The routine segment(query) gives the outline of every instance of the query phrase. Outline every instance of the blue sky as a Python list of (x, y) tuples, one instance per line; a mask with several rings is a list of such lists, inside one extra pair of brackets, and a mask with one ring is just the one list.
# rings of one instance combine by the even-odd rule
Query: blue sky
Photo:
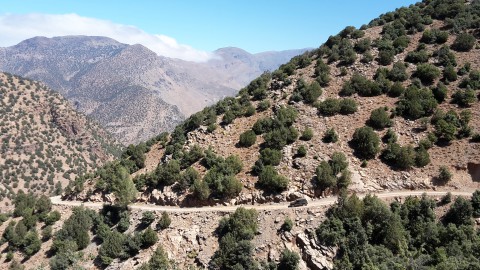
[[(82, 18), (91, 18), (109, 22), (113, 28), (117, 25), (130, 25), (143, 31), (147, 34), (161, 35), (173, 42), (201, 51), (210, 52), (221, 47), (232, 46), (239, 47), (253, 53), (271, 50), (280, 50), (311, 47), (318, 47), (330, 35), (335, 34), (349, 24), (358, 27), (381, 14), (402, 6), (407, 6), (416, 2), (411, 0), (359, 0), (337, 1), (309, 0), (239, 0), (235, 1), (223, 0), (139, 0), (133, 1), (109, 0), (4, 0), (0, 6), (0, 15), (17, 16), (15, 20), (7, 16), (10, 21), (14, 20), (16, 25), (35, 19), (19, 16), (30, 14), (56, 15), (75, 14)], [(44, 20), (32, 22), (32, 24), (45, 26), (46, 36), (56, 34), (52, 30), (58, 25), (69, 25), (57, 21), (53, 22)], [(37, 33), (25, 30), (26, 34)], [(98, 30), (92, 34), (102, 34)]]

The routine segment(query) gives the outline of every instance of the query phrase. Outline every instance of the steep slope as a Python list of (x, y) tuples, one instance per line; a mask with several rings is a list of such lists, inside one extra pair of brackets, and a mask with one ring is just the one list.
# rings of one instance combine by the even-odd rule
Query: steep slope
[[(263, 75), (252, 82), (234, 98), (227, 98), (191, 116), (169, 135), (162, 134), (144, 144), (129, 147), (119, 160), (84, 178), (78, 178), (64, 197), (108, 202), (98, 214), (84, 209), (64, 210), (61, 222), (55, 223), (56, 241), (47, 240), (33, 256), (30, 241), (18, 243), (18, 234), (27, 235), (24, 223), (32, 223), (31, 212), (22, 210), (23, 218), (1, 217), (24, 225), (1, 225), (6, 241), (3, 247), (15, 250), (14, 259), (30, 264), (49, 261), (53, 269), (72, 267), (119, 269), (203, 269), (289, 269), (288, 265), (302, 269), (383, 269), (415, 267), (429, 269), (476, 269), (480, 264), (476, 251), (480, 241), (474, 219), (480, 216), (480, 192), (475, 192), (471, 199), (460, 197), (479, 187), (478, 178), (480, 146), (480, 113), (479, 1), (432, 0), (385, 14), (359, 30), (349, 26), (316, 50), (295, 58), (275, 72)], [(314, 200), (338, 193), (340, 198), (330, 211), (319, 206), (319, 200), (306, 207), (274, 210), (275, 202), (292, 201), (300, 197)], [(366, 195), (364, 200), (351, 193), (395, 189), (409, 189), (394, 195), (407, 193), (419, 197), (391, 198), (386, 204), (374, 196)], [(258, 213), (240, 208), (235, 213), (209, 212), (201, 206), (211, 204), (218, 210), (224, 205), (265, 204), (266, 210)], [(434, 199), (420, 193), (423, 189), (458, 190), (454, 195)], [(150, 210), (149, 203), (183, 206), (166, 208), (172, 213), (136, 211), (140, 206)], [(27, 239), (35, 239), (35, 230), (43, 226), (43, 222), (34, 223)], [(203, 209), (201, 213), (185, 213), (185, 207), (192, 205)], [(128, 201), (147, 202), (128, 210)], [(22, 200), (18, 208), (26, 208)]]
[(187, 116), (227, 96), (232, 96), (243, 86), (266, 70), (276, 68), (289, 59), (291, 55), (300, 54), (303, 50), (268, 53), (258, 56), (243, 52), (248, 57), (231, 61), (235, 57), (230, 50), (218, 55), (218, 59), (205, 63), (195, 63), (158, 56), (153, 52), (141, 45), (127, 45), (104, 37), (68, 36), (51, 38), (38, 37), (26, 40), (14, 46), (0, 49), (0, 70), (5, 71), (43, 81), (66, 97), (81, 111), (94, 118), (125, 144), (143, 141), (163, 131), (169, 131)]
[(118, 154), (119, 146), (108, 133), (83, 115), (76, 112), (67, 101), (58, 94), (51, 91), (43, 84), (7, 74), (1, 73), (0, 118), (1, 134), (0, 177), (2, 184), (1, 199), (10, 198), (19, 189), (40, 193), (52, 194), (61, 192), (61, 188), (66, 186), (70, 179), (75, 179), (78, 175), (86, 173), (112, 159), (114, 154)]
[[(446, 188), (460, 188), (473, 189), (478, 187), (478, 170), (480, 107), (478, 92), (480, 86), (478, 33), (472, 30), (475, 20), (458, 30), (454, 30), (455, 21), (429, 18), (428, 10), (419, 5), (387, 14), (359, 30), (349, 26), (318, 49), (293, 59), (272, 74), (266, 74), (256, 79), (235, 98), (227, 98), (189, 118), (173, 132), (169, 142), (158, 144), (146, 153), (145, 168), (133, 174), (137, 187), (142, 193), (139, 200), (171, 205), (212, 204), (220, 200), (236, 204), (291, 200), (304, 195), (311, 197), (324, 196), (349, 186), (349, 190), (363, 192), (388, 189)], [(240, 50), (233, 54), (247, 62), (251, 59)], [(440, 174), (442, 170), (452, 173), (452, 179), (446, 179)], [(416, 18), (412, 22), (394, 16)], [(110, 192), (108, 188), (97, 192)]]

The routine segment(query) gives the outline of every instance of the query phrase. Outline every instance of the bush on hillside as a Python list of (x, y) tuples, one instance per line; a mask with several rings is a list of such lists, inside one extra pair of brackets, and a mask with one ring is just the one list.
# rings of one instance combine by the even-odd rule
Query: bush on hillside
[(302, 133), (301, 137), (300, 138), (301, 140), (308, 141), (312, 139), (313, 137), (313, 130), (307, 127)]
[(474, 103), (477, 101), (477, 97), (475, 91), (471, 89), (465, 89), (467, 90), (458, 89), (452, 96), (452, 103), (454, 103), (462, 107), (470, 107)]
[(355, 151), (355, 153), (358, 157), (366, 159), (370, 159), (374, 158), (379, 151), (380, 150), (379, 146), (380, 140), (378, 136), (375, 132), (371, 127), (362, 127), (356, 129), (351, 140), (351, 144)]
[(323, 142), (328, 143), (334, 143), (338, 141), (338, 136), (334, 128), (329, 128), (331, 129), (326, 130), (322, 139)]
[(379, 129), (381, 129), (392, 126), (392, 121), (389, 116), (387, 112), (386, 108), (382, 107), (376, 109), (372, 111), (370, 117), (368, 121), (368, 125), (374, 128)]
[(267, 191), (280, 192), (285, 190), (288, 186), (289, 180), (285, 177), (281, 175), (280, 176), (274, 167), (270, 165), (266, 165), (263, 169), (261, 173), (259, 174), (258, 179), (258, 183), (263, 189)]
[(344, 99), (340, 99), (340, 110), (339, 112), (344, 115), (348, 115), (357, 112), (357, 104), (355, 100), (350, 98), (342, 98)]
[(436, 79), (440, 76), (440, 71), (438, 68), (431, 64), (419, 64), (414, 74), (415, 77), (419, 78), (422, 82), (423, 83), (427, 84), (431, 84)]
[(408, 77), (407, 73), (406, 72), (406, 68), (405, 63), (401, 62), (396, 62), (393, 66), (391, 70), (389, 71), (387, 76), (388, 78), (389, 79), (393, 81), (405, 81)]
[(428, 44), (442, 44), (446, 42), (448, 38), (449, 34), (448, 32), (439, 30), (440, 29), (432, 29), (430, 30), (425, 30), (422, 35), (420, 42), (422, 42)]
[(401, 115), (405, 118), (410, 119), (418, 119), (422, 117), (431, 115), (437, 106), (437, 102), (433, 94), (431, 89), (425, 88), (420, 88), (413, 86), (408, 87), (403, 96), (398, 103), (396, 110), (397, 114)]
[(452, 45), (452, 49), (453, 49), (460, 52), (467, 52), (471, 50), (474, 46), (476, 41), (476, 39), (473, 35), (466, 33), (460, 33), (456, 38)]
[(352, 94), (357, 93), (361, 96), (376, 96), (381, 94), (381, 90), (379, 86), (373, 81), (371, 81), (364, 77), (364, 76), (357, 73), (354, 73), (349, 81), (345, 82), (340, 92), (340, 95), (347, 96), (354, 95)]
[(386, 93), (391, 97), (398, 97), (402, 95), (405, 91), (405, 88), (403, 86), (401, 82), (395, 82), (390, 88), (388, 92)]
[(240, 135), (239, 141), (239, 145), (242, 147), (249, 147), (256, 143), (256, 135), (254, 131), (252, 130), (247, 130)]

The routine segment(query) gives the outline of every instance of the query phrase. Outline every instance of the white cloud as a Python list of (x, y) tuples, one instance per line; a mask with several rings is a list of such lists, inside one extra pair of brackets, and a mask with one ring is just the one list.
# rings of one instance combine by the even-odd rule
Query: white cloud
[(49, 14), (27, 14), (23, 15), (13, 14), (0, 15), (0, 46), (4, 47), (14, 45), (23, 40), (36, 36), (41, 36), (50, 37), (72, 35), (103, 36), (109, 37), (126, 44), (141, 44), (160, 55), (189, 61), (202, 62), (207, 61), (215, 56), (211, 53), (195, 49), (187, 45), (179, 44), (174, 38), (162, 35), (150, 34), (136, 27), (127, 25), (117, 24), (106, 20), (84, 17), (74, 14), (53, 15)]

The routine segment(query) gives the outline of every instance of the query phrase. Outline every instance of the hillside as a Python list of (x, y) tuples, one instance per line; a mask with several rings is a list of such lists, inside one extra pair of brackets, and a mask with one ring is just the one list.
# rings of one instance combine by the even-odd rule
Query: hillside
[[(42, 197), (18, 195), (12, 215), (0, 215), (7, 260), (0, 262), (13, 268), (21, 260), (25, 266), (49, 265), (51, 269), (82, 268), (99, 269), (249, 269), (254, 270), (303, 269), (450, 269), (463, 270), (480, 268), (478, 226), (480, 222), (479, 157), (480, 151), (480, 46), (479, 41), (480, 1), (434, 0), (420, 3), (385, 14), (358, 29), (347, 27), (318, 48), (295, 58), (272, 73), (265, 73), (240, 91), (236, 97), (228, 97), (189, 117), (170, 134), (162, 133), (144, 143), (128, 147), (119, 159), (71, 183), (52, 209)], [(309, 204), (301, 207), (287, 207), (298, 198), (306, 198)], [(43, 238), (40, 244), (38, 232), (41, 228)], [(70, 208), (84, 202), (86, 207)]]
[(0, 70), (42, 81), (60, 93), (74, 104), (77, 109), (95, 119), (124, 144), (137, 143), (144, 141), (163, 131), (170, 131), (187, 116), (227, 96), (232, 96), (251, 80), (267, 70), (273, 70), (292, 57), (306, 51), (302, 50), (269, 53), (256, 55), (234, 48), (226, 48), (215, 52), (216, 58), (206, 63), (195, 63), (159, 56), (142, 45), (126, 45), (105, 37), (67, 36), (53, 38), (37, 37), (26, 40), (14, 46), (0, 49)]
[[(170, 139), (156, 145), (145, 153), (145, 168), (132, 172), (136, 186), (142, 192), (138, 200), (170, 205), (212, 204), (220, 200), (236, 204), (291, 200), (300, 196), (317, 197), (335, 193), (346, 185), (350, 191), (363, 192), (396, 189), (432, 189), (438, 186), (448, 189), (478, 188), (479, 163), (477, 159), (480, 149), (478, 142), (480, 107), (478, 100), (480, 58), (477, 33), (464, 26), (465, 30), (452, 30), (452, 21), (419, 17), (416, 24), (394, 17), (414, 13), (411, 9), (403, 9), (373, 21), (359, 30), (349, 26), (339, 34), (331, 37), (318, 49), (294, 58), (275, 72), (262, 75), (240, 91), (236, 98), (227, 98), (189, 118), (172, 133)], [(446, 183), (439, 180), (440, 169), (453, 175)], [(342, 164), (332, 176), (329, 171), (336, 161)], [(467, 49), (457, 44), (466, 38), (470, 40)], [(98, 189), (94, 192), (109, 192), (108, 184), (104, 190)], [(269, 172), (262, 176), (262, 170), (267, 167)], [(341, 171), (348, 168), (344, 178)], [(358, 130), (358, 140), (353, 139)]]
[(43, 84), (19, 77), (4, 73), (0, 73), (1, 104), (0, 108), (1, 146), (0, 164), (1, 194), (2, 205), (9, 202), (18, 190), (31, 191), (36, 193), (51, 194), (59, 193), (71, 180), (113, 159), (114, 154), (118, 155), (119, 145), (106, 131), (80, 113), (76, 112), (68, 102), (57, 93), (53, 92)]

